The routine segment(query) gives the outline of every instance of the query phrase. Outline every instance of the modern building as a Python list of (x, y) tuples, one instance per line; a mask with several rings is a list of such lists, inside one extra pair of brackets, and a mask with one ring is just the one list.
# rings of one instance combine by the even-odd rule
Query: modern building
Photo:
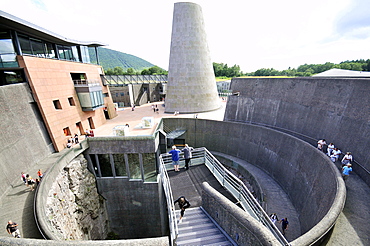
[(36, 105), (51, 141), (55, 150), (59, 151), (66, 147), (67, 140), (75, 134), (83, 135), (86, 129), (93, 129), (101, 125), (108, 119), (116, 116), (115, 109), (108, 86), (102, 83), (101, 76), (104, 72), (101, 66), (90, 63), (88, 48), (92, 47), (96, 48), (105, 44), (97, 42), (81, 42), (68, 39), (4, 12), (0, 11), (0, 85), (4, 86), (19, 83), (26, 83), (29, 87)]

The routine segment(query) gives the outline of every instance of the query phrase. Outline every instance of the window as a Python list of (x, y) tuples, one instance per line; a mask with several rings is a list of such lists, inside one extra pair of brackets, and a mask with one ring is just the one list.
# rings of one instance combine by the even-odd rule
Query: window
[(74, 101), (73, 97), (69, 97), (68, 99), (70, 107), (71, 106), (76, 106)]
[(69, 127), (67, 127), (63, 129), (64, 135), (67, 136), (71, 136), (71, 133)]
[(156, 161), (155, 154), (153, 153), (144, 153), (142, 154), (144, 173), (144, 177), (145, 181), (149, 181), (154, 182), (157, 180), (156, 165)]
[(135, 153), (129, 153), (128, 155), (127, 153), (129, 167), (130, 173), (130, 179), (142, 179), (141, 172), (139, 157), (139, 154)]
[(61, 104), (59, 100), (54, 100), (53, 102), (55, 110), (56, 109), (61, 110), (62, 108)]
[(18, 67), (18, 64), (16, 60), (16, 54), (13, 45), (10, 35), (7, 31), (4, 31), (0, 30), (0, 67)]
[(122, 96), (124, 96), (124, 93), (122, 92), (119, 94)]
[(124, 154), (113, 154), (113, 158), (114, 162), (116, 176), (127, 176), (126, 166), (125, 161)]
[(98, 159), (101, 172), (102, 177), (113, 177), (112, 169), (110, 161), (110, 155), (108, 154), (98, 154)]

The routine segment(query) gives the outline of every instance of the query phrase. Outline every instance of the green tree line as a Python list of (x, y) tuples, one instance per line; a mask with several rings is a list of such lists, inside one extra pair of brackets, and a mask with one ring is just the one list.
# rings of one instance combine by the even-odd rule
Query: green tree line
[[(230, 67), (226, 64), (222, 63), (213, 63), (213, 67), (214, 71), (216, 77), (228, 77), (226, 78), (245, 76), (280, 76), (299, 77), (303, 76), (306, 77), (326, 71), (334, 68), (358, 71), (370, 71), (370, 59), (366, 60), (362, 59), (360, 60), (344, 61), (338, 64), (327, 62), (323, 64), (307, 64), (301, 65), (297, 68), (289, 68), (281, 71), (271, 68), (263, 68), (259, 69), (254, 72), (244, 74), (240, 69), (240, 65), (234, 65)], [(104, 74), (111, 75), (166, 75), (169, 73), (167, 71), (157, 66), (153, 66), (153, 67), (139, 71), (136, 71), (132, 68), (128, 68), (125, 70), (121, 67), (116, 67), (112, 69), (107, 69)]]
[(338, 64), (330, 63), (332, 62), (327, 62), (323, 64), (308, 64), (300, 65), (297, 69), (293, 68), (289, 68), (285, 70), (279, 71), (272, 68), (263, 68), (259, 69), (254, 72), (245, 74), (243, 75), (250, 76), (303, 76), (305, 77), (324, 72), (333, 68), (344, 69), (348, 70), (361, 71), (370, 71), (370, 59), (365, 60), (361, 58), (360, 60), (344, 61)]

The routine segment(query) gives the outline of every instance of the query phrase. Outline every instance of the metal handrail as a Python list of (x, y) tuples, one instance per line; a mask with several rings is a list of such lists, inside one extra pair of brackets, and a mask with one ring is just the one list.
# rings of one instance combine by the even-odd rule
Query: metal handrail
[[(230, 192), (246, 212), (247, 212), (258, 221), (263, 224), (266, 228), (270, 230), (277, 240), (283, 245), (290, 245), (283, 235), (272, 221), (259, 203), (242, 181), (233, 174), (220, 163), (206, 148), (202, 147), (203, 148), (197, 148), (192, 151), (192, 156), (193, 154), (191, 165), (205, 164), (210, 171), (221, 185)], [(161, 154), (161, 161), (163, 161), (163, 166), (165, 166), (168, 170), (173, 168), (171, 164), (171, 155), (167, 154)], [(183, 162), (183, 157), (180, 153), (180, 167)]]
[(167, 171), (163, 160), (161, 155), (159, 158), (160, 163), (159, 168), (159, 173), (162, 183), (163, 188), (165, 193), (167, 205), (167, 209), (169, 221), (170, 235), (171, 240), (171, 245), (173, 245), (177, 238), (178, 234), (178, 226), (176, 220), (176, 216), (175, 212), (173, 196), (172, 195), (172, 191)]

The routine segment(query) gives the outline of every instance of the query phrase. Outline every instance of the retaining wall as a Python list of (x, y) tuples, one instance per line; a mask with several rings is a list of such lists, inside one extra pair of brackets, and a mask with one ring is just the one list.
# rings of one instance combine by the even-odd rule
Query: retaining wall
[(215, 121), (198, 119), (191, 119), (163, 118), (163, 126), (169, 129), (188, 129), (184, 137), (189, 145), (196, 147), (205, 146), (208, 150), (224, 153), (244, 160), (261, 168), (277, 181), (290, 197), (300, 216), (300, 223), (303, 236), (293, 241), (292, 245), (308, 245), (318, 240), (332, 227), (343, 208), (345, 201), (345, 185), (338, 170), (328, 157), (313, 146), (301, 140), (286, 134), (264, 127), (243, 123)]
[(21, 83), (12, 85), (0, 86), (0, 147), (0, 169), (1, 167), (0, 177), (2, 184), (0, 187), (0, 196), (2, 196), (10, 186), (19, 184), (21, 170), (26, 173), (30, 171), (35, 164), (46, 156), (52, 153), (53, 149), (50, 138), (48, 136), (40, 115), (27, 83)]
[(309, 77), (307, 78), (233, 78), (231, 84), (231, 89), (235, 92), (239, 92), (240, 96), (229, 96), (224, 118), (225, 121), (249, 122), (266, 125), (293, 132), (299, 137), (315, 145), (319, 139), (326, 139), (327, 143), (333, 142), (343, 152), (351, 151), (354, 157), (353, 170), (370, 186), (370, 153), (367, 148), (370, 144), (370, 79), (352, 78), (354, 79)]
[(258, 246), (279, 245), (280, 243), (270, 231), (265, 227), (260, 225), (260, 223), (247, 213), (228, 199), (222, 195), (205, 182), (203, 183), (202, 198), (202, 206), (207, 212), (226, 232), (238, 245), (251, 245)]

